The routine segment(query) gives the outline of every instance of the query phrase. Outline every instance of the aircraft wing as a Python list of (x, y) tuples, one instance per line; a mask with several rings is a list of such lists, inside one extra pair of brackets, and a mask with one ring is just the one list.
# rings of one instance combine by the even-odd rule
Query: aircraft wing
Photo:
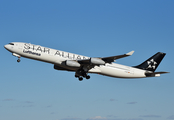
[(108, 57), (103, 57), (99, 58), (101, 57), (97, 58), (93, 58), (82, 60), (77, 60), (78, 63), (83, 64), (89, 64), (89, 66), (92, 62), (93, 65), (102, 65), (102, 64), (114, 62), (117, 58), (118, 59), (132, 55), (134, 52), (135, 51), (131, 51), (131, 52), (121, 55), (114, 56)]
[(107, 63), (109, 63), (113, 62), (117, 59), (119, 59), (125, 57), (130, 56), (135, 52), (133, 51), (130, 52), (122, 55), (113, 56), (109, 57), (106, 57), (100, 58)]

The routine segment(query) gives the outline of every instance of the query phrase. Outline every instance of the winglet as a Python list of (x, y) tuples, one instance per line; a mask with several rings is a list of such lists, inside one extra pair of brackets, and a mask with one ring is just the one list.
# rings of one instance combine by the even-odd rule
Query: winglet
[(131, 55), (135, 52), (133, 51), (130, 52), (125, 55), (131, 56), (129, 55)]

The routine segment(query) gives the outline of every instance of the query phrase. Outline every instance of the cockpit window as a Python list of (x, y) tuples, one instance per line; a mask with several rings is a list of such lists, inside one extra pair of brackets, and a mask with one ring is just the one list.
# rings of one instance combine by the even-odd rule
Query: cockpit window
[(14, 45), (14, 43), (9, 43), (10, 45)]

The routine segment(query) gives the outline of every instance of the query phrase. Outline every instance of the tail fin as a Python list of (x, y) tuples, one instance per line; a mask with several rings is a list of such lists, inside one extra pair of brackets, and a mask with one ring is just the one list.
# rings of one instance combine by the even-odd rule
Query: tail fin
[(150, 71), (154, 72), (157, 68), (160, 63), (166, 54), (166, 53), (159, 52), (157, 53), (145, 61), (141, 64), (137, 66), (134, 66), (137, 68)]

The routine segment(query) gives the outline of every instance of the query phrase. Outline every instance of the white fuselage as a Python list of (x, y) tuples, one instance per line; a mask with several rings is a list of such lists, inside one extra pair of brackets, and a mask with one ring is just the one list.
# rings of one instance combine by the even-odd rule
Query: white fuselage
[[(76, 68), (75, 68), (63, 65), (62, 62), (66, 61), (67, 60), (82, 60), (91, 58), (89, 57), (88, 57), (71, 53), (58, 50), (49, 48), (43, 47), (39, 45), (35, 45), (27, 43), (17, 42), (13, 42), (16, 44), (12, 45), (5, 45), (5, 48), (9, 51), (13, 53), (13, 55), (18, 56), (24, 57), (41, 61), (54, 64), (55, 65), (62, 67), (71, 71), (75, 71), (78, 69)], [(118, 64), (114, 63), (106, 63), (105, 65), (101, 65), (95, 66), (87, 72), (92, 73), (97, 73), (103, 75), (114, 77), (123, 78), (141, 78), (146, 77), (145, 72), (147, 71), (140, 69), (136, 68)]]

